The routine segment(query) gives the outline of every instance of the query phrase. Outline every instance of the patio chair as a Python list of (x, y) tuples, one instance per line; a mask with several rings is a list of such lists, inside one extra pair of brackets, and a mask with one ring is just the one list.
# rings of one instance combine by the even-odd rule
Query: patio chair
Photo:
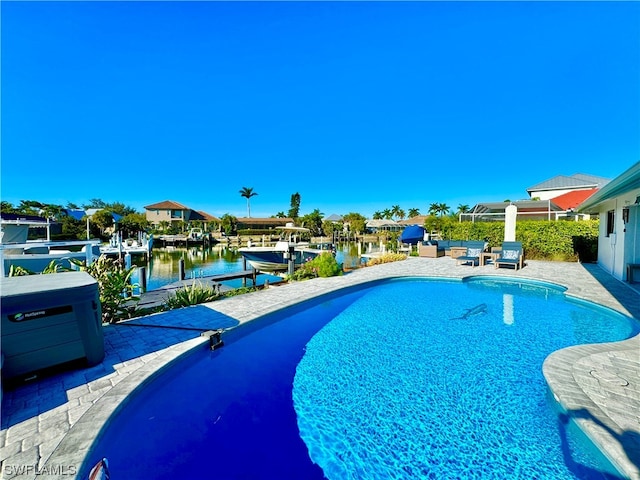
[(484, 241), (468, 241), (466, 246), (467, 246), (466, 254), (456, 258), (456, 265), (463, 263), (471, 263), (472, 266), (479, 265), (480, 263), (480, 257), (485, 248), (486, 245)]
[(494, 262), (495, 268), (499, 268), (500, 266), (507, 265), (514, 266), (514, 269), (523, 268), (524, 262), (524, 258), (522, 246), (522, 243), (517, 241), (509, 241), (507, 242), (503, 242), (502, 246), (502, 250)]

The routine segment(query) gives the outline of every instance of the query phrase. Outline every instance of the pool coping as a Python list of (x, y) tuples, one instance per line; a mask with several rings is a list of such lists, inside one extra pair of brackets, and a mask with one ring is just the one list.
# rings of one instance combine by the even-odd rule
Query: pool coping
[[(629, 311), (581, 264), (530, 261), (523, 270), (495, 269), (491, 266), (479, 267), (456, 266), (447, 256), (439, 259), (411, 258), (404, 261), (356, 270), (343, 276), (299, 282), (210, 303), (205, 306), (236, 320), (239, 327), (265, 315), (316, 297), (349, 287), (368, 283), (375, 280), (400, 277), (421, 277), (460, 280), (480, 276), (495, 276), (547, 282), (564, 287), (566, 295), (603, 305), (625, 315), (639, 317), (638, 313)], [(630, 460), (620, 440), (620, 427), (606, 412), (585, 393), (585, 389), (594, 388), (593, 382), (587, 384), (592, 368), (585, 360), (603, 361), (592, 356), (618, 351), (627, 352), (640, 342), (640, 335), (614, 344), (581, 345), (554, 352), (544, 361), (543, 372), (552, 391), (564, 409), (586, 408), (594, 418), (579, 418), (577, 423), (624, 474), (633, 479), (640, 479), (638, 467)], [(113, 413), (126, 404), (130, 394), (147, 382), (182, 355), (197, 348), (205, 348), (208, 340), (200, 336), (168, 347), (153, 358), (127, 373), (126, 377), (102, 393), (59, 439), (51, 440), (57, 442), (46, 456), (46, 449), (40, 449), (43, 453), (37, 467), (52, 473), (49, 478), (69, 478), (68, 471), (56, 476), (55, 469), (65, 465), (80, 467), (96, 438)], [(3, 456), (5, 465), (16, 461), (16, 456)], [(629, 288), (620, 282), (608, 288)], [(6, 429), (1, 446), (7, 447)], [(23, 475), (19, 478), (36, 478), (35, 471), (32, 476)], [(639, 382), (635, 378), (633, 385), (637, 390)], [(640, 433), (640, 424), (635, 432)], [(607, 429), (618, 433), (613, 435)]]

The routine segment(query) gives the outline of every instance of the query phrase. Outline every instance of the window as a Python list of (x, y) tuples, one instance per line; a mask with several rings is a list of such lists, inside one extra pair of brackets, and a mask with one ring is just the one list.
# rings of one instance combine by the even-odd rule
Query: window
[(614, 226), (615, 214), (614, 210), (611, 210), (607, 212), (606, 236), (609, 237), (614, 231)]

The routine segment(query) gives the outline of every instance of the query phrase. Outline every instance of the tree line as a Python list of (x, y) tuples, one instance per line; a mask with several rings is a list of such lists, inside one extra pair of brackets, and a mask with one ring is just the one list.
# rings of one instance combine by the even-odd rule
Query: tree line
[[(144, 213), (138, 213), (135, 209), (120, 202), (109, 203), (95, 197), (87, 203), (80, 206), (69, 201), (66, 206), (22, 199), (17, 206), (5, 201), (0, 202), (0, 212), (41, 216), (62, 224), (60, 238), (86, 238), (86, 218), (79, 220), (67, 214), (67, 210), (77, 210), (98, 209), (89, 222), (91, 236), (103, 237), (106, 230), (115, 227), (125, 235), (134, 235), (139, 231), (149, 231), (150, 225)], [(367, 219), (364, 215), (356, 212), (350, 212), (343, 216), (341, 221), (325, 221), (325, 214), (316, 208), (310, 213), (300, 216), (301, 196), (298, 191), (290, 196), (290, 207), (287, 212), (279, 211), (270, 218), (291, 218), (298, 225), (309, 229), (311, 236), (331, 236), (345, 233), (359, 235), (365, 232)], [(419, 208), (410, 208), (407, 212), (398, 205), (394, 205), (387, 209), (374, 212), (373, 219), (401, 220), (421, 216)], [(209, 225), (214, 229), (230, 235), (237, 233), (238, 219), (229, 213), (222, 215), (219, 224)], [(451, 213), (451, 207), (444, 203), (433, 203), (429, 206), (428, 213), (431, 217), (443, 217)], [(161, 222), (160, 228), (162, 232), (180, 233), (194, 225), (183, 224), (176, 226), (168, 222)], [(247, 200), (247, 217), (251, 217), (250, 199), (258, 195), (252, 187), (242, 187), (239, 192), (241, 197)], [(461, 213), (466, 213), (470, 210), (469, 206), (460, 204), (451, 216), (456, 216)], [(121, 217), (115, 226), (112, 213)]]
[(147, 230), (149, 226), (145, 214), (139, 213), (133, 208), (120, 202), (108, 203), (98, 199), (91, 199), (88, 203), (80, 206), (69, 201), (66, 205), (51, 204), (30, 200), (23, 200), (17, 205), (4, 201), (0, 201), (0, 209), (2, 213), (27, 215), (44, 217), (60, 225), (60, 232), (52, 232), (52, 239), (85, 239), (87, 234), (87, 227), (86, 216), (78, 219), (68, 213), (69, 210), (77, 210), (98, 209), (89, 222), (90, 236), (97, 238), (103, 238), (106, 230), (115, 226), (113, 214), (120, 216), (117, 225), (118, 229), (125, 236), (134, 235), (138, 232)]
[[(380, 211), (374, 212), (373, 219), (382, 220), (380, 219), (393, 220), (402, 220), (419, 216), (422, 214), (418, 208), (409, 208), (407, 214), (399, 205), (395, 205), (390, 208)], [(431, 203), (428, 210), (428, 215), (443, 216), (450, 214), (457, 217), (460, 214), (470, 212), (470, 207), (465, 204), (459, 204), (456, 210), (452, 211), (451, 207), (444, 203)]]

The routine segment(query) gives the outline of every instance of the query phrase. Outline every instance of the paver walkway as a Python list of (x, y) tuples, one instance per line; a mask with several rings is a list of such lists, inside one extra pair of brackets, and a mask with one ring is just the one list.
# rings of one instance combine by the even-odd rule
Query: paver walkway
[[(547, 281), (567, 286), (567, 295), (597, 302), (625, 314), (640, 319), (640, 293), (612, 277), (595, 265), (553, 262), (529, 261), (523, 270), (495, 269), (490, 265), (481, 267), (455, 266), (455, 260), (445, 257), (436, 259), (419, 258), (355, 270), (343, 276), (288, 284), (203, 305), (147, 316), (104, 328), (106, 357), (101, 364), (91, 368), (66, 371), (4, 392), (2, 403), (2, 429), (0, 433), (0, 464), (2, 478), (36, 479), (73, 478), (99, 429), (128, 394), (182, 354), (194, 348), (203, 348), (208, 340), (199, 334), (207, 330), (240, 326), (263, 315), (331, 291), (383, 278), (414, 276), (461, 278), (472, 275), (499, 275)], [(621, 343), (572, 347), (552, 354), (544, 364), (544, 373), (556, 396), (606, 453), (630, 478), (640, 480), (640, 335)]]

